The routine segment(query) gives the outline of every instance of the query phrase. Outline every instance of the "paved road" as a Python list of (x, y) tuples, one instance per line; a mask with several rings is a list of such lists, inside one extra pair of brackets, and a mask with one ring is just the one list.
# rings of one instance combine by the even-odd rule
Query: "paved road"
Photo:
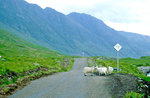
[(9, 97), (10, 98), (111, 98), (111, 93), (110, 95), (111, 90), (110, 90), (108, 85), (106, 85), (111, 83), (107, 77), (101, 76), (89, 76), (91, 75), (85, 76), (83, 74), (83, 67), (86, 66), (87, 66), (87, 59), (85, 58), (81, 58), (79, 59), (75, 59), (74, 67), (73, 67), (72, 71), (68, 72), (59, 73), (33, 81), (27, 86), (23, 88), (23, 89), (16, 92), (16, 93)]

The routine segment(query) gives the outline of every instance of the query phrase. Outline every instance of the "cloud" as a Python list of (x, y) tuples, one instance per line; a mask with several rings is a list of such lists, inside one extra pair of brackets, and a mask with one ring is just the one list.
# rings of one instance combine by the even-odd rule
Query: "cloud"
[(108, 21), (120, 23), (126, 23), (139, 22), (139, 21), (138, 17), (134, 14), (132, 13), (134, 12), (130, 11), (131, 10), (124, 7), (119, 6), (121, 5), (105, 4), (103, 4), (99, 5), (101, 4), (97, 5), (91, 10), (87, 11), (89, 13), (97, 17), (98, 18), (103, 20), (104, 21)]
[[(118, 5), (123, 6), (119, 8), (125, 7), (128, 13), (125, 13), (125, 9), (121, 14), (122, 14), (121, 17), (124, 17), (117, 20), (121, 22), (114, 21), (110, 19), (105, 19), (105, 23), (110, 26), (118, 30), (122, 30), (132, 32), (138, 33), (146, 35), (150, 35), (150, 28), (149, 30), (150, 22), (150, 18), (149, 20), (150, 14), (150, 10), (149, 12), (150, 7), (149, 4), (150, 6), (150, 1), (148, 0), (134, 0), (130, 1), (126, 0), (125, 2), (120, 2), (120, 4)], [(122, 9), (119, 11), (123, 11)], [(115, 17), (113, 16), (112, 16), (113, 18)]]
[(104, 21), (106, 24), (115, 29), (120, 30), (126, 31), (139, 33), (143, 34), (150, 35), (149, 24), (150, 26), (150, 18), (149, 20), (150, 14), (150, 10), (149, 12), (150, 6), (150, 0), (25, 0), (31, 3), (35, 3), (42, 7), (42, 8), (49, 7), (53, 8), (56, 10), (65, 14), (69, 14), (71, 12), (75, 12), (86, 13), (96, 17)]

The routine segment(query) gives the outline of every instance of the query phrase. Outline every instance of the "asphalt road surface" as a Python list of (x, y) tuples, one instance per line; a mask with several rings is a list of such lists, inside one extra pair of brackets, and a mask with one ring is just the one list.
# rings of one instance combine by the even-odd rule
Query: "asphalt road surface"
[(89, 74), (88, 76), (84, 76), (83, 72), (83, 68), (86, 66), (88, 66), (87, 63), (87, 59), (85, 58), (78, 58), (80, 59), (75, 59), (75, 62), (72, 71), (68, 72), (59, 73), (49, 76), (32, 81), (32, 82), (21, 90), (19, 90), (15, 93), (12, 95), (8, 97), (11, 98), (112, 98), (111, 92), (110, 85), (112, 81), (106, 76), (92, 76)]

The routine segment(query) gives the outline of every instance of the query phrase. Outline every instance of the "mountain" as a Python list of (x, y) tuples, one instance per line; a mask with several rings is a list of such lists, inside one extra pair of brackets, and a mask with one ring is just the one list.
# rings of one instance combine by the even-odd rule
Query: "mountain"
[[(56, 50), (62, 53), (67, 54), (72, 54), (72, 53), (76, 54), (81, 49), (78, 49), (78, 46), (83, 46), (82, 45), (82, 44), (80, 40), (84, 41), (84, 39), (81, 39), (85, 32), (86, 34), (86, 29), (82, 28), (84, 30), (80, 30), (81, 27), (73, 21), (66, 16), (50, 8), (42, 9), (36, 5), (31, 5), (26, 2), (25, 2), (22, 0), (12, 0), (14, 1), (6, 0), (1, 0), (0, 7), (1, 12), (0, 13), (0, 21), (3, 27), (3, 28), (7, 28), (4, 30), (8, 30), (11, 32), (10, 28), (14, 30), (13, 35), (16, 31), (22, 33), (15, 33), (17, 35), (31, 42), (47, 47), (51, 49)], [(30, 36), (30, 38), (27, 37)], [(76, 44), (78, 45), (77, 47)], [(32, 37), (32, 41), (31, 39)]]
[[(105, 25), (103, 21), (99, 20), (94, 17), (83, 13), (83, 14), (76, 13), (72, 13), (68, 15), (71, 18), (75, 21), (77, 22), (86, 28), (91, 32), (92, 32), (102, 40), (104, 40), (101, 42), (106, 42), (105, 46), (107, 46), (108, 51), (110, 51), (115, 52), (111, 50), (113, 50), (113, 46), (117, 43), (120, 43), (122, 46), (123, 47), (121, 51), (121, 56), (137, 57), (139, 56), (146, 55), (150, 55), (150, 45), (147, 44), (150, 43), (150, 36), (146, 36), (134, 33), (121, 31), (117, 31), (111, 28), (106, 25)], [(109, 52), (108, 56), (110, 54)], [(114, 54), (113, 52), (112, 54)]]
[(56, 57), (63, 56), (63, 55), (55, 51), (50, 50), (46, 48), (35, 45), (24, 40), (17, 37), (12, 34), (1, 29), (0, 30), (0, 56), (9, 58), (10, 57), (25, 57), (30, 58), (28, 57), (32, 58), (31, 57), (33, 58), (38, 57)]
[(39, 7), (40, 6), (34, 4), (30, 4), (23, 0), (0, 0), (0, 28), (10, 32), (15, 35), (28, 41), (38, 45), (43, 46), (50, 49), (55, 50), (64, 54), (71, 55), (83, 55), (81, 54), (84, 50), (85, 55), (88, 56), (98, 56), (96, 55), (105, 56), (116, 56), (116, 53), (113, 47), (116, 43), (120, 43), (123, 47), (121, 51), (120, 52), (120, 56), (123, 57), (139, 57), (145, 55), (150, 55), (150, 46), (148, 46), (148, 43), (150, 43), (150, 37), (128, 32), (121, 31), (117, 31), (109, 27), (102, 21), (92, 16), (85, 14), (76, 13), (72, 13), (68, 15), (65, 15), (51, 8), (47, 8), (43, 9)]

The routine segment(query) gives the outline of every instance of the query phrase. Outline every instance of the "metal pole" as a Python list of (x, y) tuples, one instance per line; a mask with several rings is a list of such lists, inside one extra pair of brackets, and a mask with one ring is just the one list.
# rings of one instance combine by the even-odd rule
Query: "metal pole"
[(84, 52), (82, 52), (82, 56), (84, 57)]
[(119, 73), (119, 51), (117, 51), (117, 70)]

